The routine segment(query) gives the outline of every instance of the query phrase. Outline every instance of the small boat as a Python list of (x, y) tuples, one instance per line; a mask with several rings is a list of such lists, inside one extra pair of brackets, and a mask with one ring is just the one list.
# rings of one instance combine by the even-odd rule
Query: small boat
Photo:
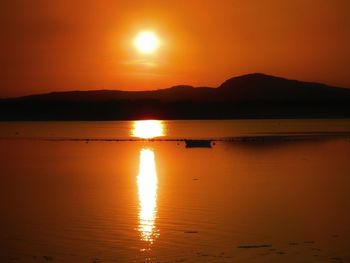
[(210, 140), (185, 140), (186, 149), (187, 148), (212, 148), (212, 141)]

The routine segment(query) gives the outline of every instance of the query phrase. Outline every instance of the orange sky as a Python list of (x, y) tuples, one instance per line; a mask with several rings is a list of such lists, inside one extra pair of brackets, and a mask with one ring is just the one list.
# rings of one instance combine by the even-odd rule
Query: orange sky
[[(196, 86), (217, 86), (227, 78), (237, 75), (254, 72), (262, 72), (296, 79), (322, 82), (350, 87), (350, 0), (245, 0), (193, 1), (135, 0), (131, 1), (93, 0), (6, 0), (0, 2), (1, 64), (0, 97), (14, 96), (53, 91), (97, 89), (112, 89), (135, 90), (164, 88), (177, 84), (188, 84)], [(133, 37), (140, 31), (145, 29), (154, 30), (161, 37), (162, 45), (156, 53), (150, 56), (140, 55), (132, 45)]]

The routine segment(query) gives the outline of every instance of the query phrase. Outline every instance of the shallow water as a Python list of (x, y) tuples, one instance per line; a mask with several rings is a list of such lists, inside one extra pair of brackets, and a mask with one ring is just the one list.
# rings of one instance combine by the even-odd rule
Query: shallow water
[[(176, 138), (223, 138), (239, 136), (254, 136), (275, 134), (313, 133), (336, 132), (350, 132), (350, 119), (331, 120), (307, 119), (303, 120), (203, 120), (161, 121), (162, 130), (163, 130), (161, 138), (167, 139)], [(0, 122), (0, 138), (41, 138), (92, 139), (127, 139), (133, 137), (135, 121), (114, 121), (104, 122), (100, 122)]]
[[(136, 136), (134, 122), (72, 122), (68, 123), (0, 123), (0, 197), (1, 203), (0, 262), (246, 262), (350, 262), (350, 167), (349, 163), (350, 141), (347, 137), (294, 141), (271, 141), (252, 143), (217, 142), (212, 149), (186, 149), (183, 142), (110, 142), (52, 141), (25, 139), (23, 138), (128, 138)], [(159, 136), (167, 138), (216, 138), (246, 135), (350, 131), (349, 120), (311, 120), (295, 121), (280, 120), (276, 121), (181, 121), (163, 122), (163, 129)], [(149, 128), (144, 126), (140, 130), (144, 132)]]

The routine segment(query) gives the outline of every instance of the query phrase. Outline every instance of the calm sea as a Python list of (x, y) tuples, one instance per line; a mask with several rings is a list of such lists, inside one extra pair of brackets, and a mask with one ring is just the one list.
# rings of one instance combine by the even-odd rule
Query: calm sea
[[(0, 123), (0, 262), (190, 262), (350, 262), (350, 135), (350, 120), (241, 120), (237, 121), (147, 121), (103, 122), (22, 122)], [(205, 139), (218, 139), (212, 148), (186, 148), (184, 141), (171, 141), (175, 139)], [(230, 138), (270, 136), (280, 136), (281, 140), (226, 141)], [(295, 135), (309, 135), (298, 140)]]

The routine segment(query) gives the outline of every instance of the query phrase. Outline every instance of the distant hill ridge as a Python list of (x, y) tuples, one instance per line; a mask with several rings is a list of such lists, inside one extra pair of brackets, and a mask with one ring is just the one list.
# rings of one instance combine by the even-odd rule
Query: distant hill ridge
[(99, 90), (56, 92), (0, 100), (0, 120), (49, 120), (84, 119), (88, 120), (149, 118), (148, 117), (175, 119), (181, 118), (185, 119), (228, 118), (272, 118), (283, 117), (288, 118), (299, 117), (350, 117), (350, 89), (329, 86), (324, 84), (291, 80), (259, 73), (254, 73), (231, 78), (223, 82), (218, 88), (202, 87), (195, 87), (184, 85), (180, 85), (164, 89), (144, 91)]
[[(238, 99), (247, 100), (257, 100), (262, 99), (266, 100), (283, 99), (325, 99), (329, 99), (329, 96), (335, 97), (339, 95), (349, 95), (350, 89), (328, 86), (324, 84), (285, 79), (286, 78), (272, 76), (260, 73), (254, 73), (231, 78), (227, 80), (217, 88), (205, 87), (195, 87), (187, 85), (179, 85), (163, 89), (143, 91), (102, 90), (74, 91), (53, 92), (49, 93), (31, 95), (12, 99), (28, 100), (45, 99), (63, 100), (67, 99), (78, 100), (97, 100), (101, 99), (105, 100), (128, 99), (152, 99), (165, 98), (167, 95), (176, 96), (167, 98), (173, 100), (182, 97), (204, 93), (211, 96), (207, 99), (213, 99), (213, 95), (218, 98), (226, 100)], [(199, 99), (197, 98), (189, 98), (190, 99)], [(222, 97), (219, 95), (226, 95)]]

